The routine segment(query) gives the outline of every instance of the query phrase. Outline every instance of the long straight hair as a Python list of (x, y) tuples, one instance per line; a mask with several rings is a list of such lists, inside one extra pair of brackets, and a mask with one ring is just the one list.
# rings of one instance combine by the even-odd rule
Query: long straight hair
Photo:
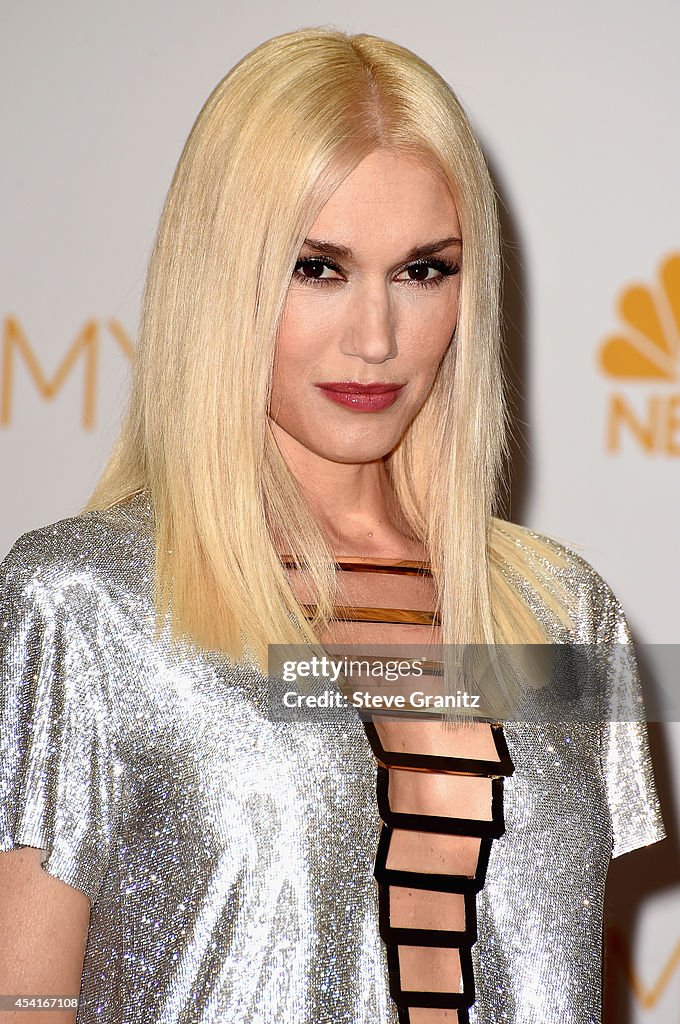
[[(569, 627), (568, 594), (558, 592), (557, 575), (541, 568), (562, 561), (557, 547), (499, 517), (508, 429), (499, 314), (501, 261), (495, 193), (481, 149), (454, 91), (431, 66), (404, 47), (378, 37), (322, 27), (301, 29), (268, 40), (244, 57), (213, 90), (200, 112), (187, 139), (168, 192), (148, 266), (128, 408), (117, 443), (84, 511), (107, 508), (146, 489), (156, 517), (155, 604), (159, 631), (169, 613), (172, 635), (239, 661), (248, 655), (266, 672), (268, 644), (318, 644), (318, 628), (332, 621), (337, 582), (330, 543), (275, 443), (267, 417), (277, 334), (294, 265), (307, 232), (333, 191), (367, 154), (382, 147), (426, 162), (448, 184), (460, 218), (464, 257), (457, 328), (426, 401), (385, 463), (399, 504), (414, 535), (429, 551), (444, 645), (537, 644), (550, 639), (512, 579), (529, 580), (545, 604)], [(317, 617), (307, 622), (279, 558), (275, 537), (298, 563), (316, 597)], [(518, 699), (511, 681), (499, 679), (505, 707)]]

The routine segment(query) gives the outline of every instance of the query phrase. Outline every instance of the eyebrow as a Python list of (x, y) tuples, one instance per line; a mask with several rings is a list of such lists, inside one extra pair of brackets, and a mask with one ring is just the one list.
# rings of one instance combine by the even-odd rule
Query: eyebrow
[[(310, 238), (306, 238), (302, 246), (323, 254), (340, 259), (351, 261), (354, 257), (353, 251), (348, 247), (328, 241)], [(409, 260), (431, 256), (455, 244), (462, 245), (462, 239), (455, 236), (444, 238), (413, 247), (405, 256), (405, 260)]]

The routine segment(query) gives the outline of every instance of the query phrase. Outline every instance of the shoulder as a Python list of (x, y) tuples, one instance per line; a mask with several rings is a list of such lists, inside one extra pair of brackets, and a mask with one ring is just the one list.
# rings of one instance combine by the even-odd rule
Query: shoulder
[(113, 586), (122, 582), (133, 566), (141, 566), (153, 552), (153, 535), (151, 509), (147, 499), (141, 494), (132, 499), (105, 510), (92, 510), (62, 519), (26, 532), (19, 536), (0, 563), (0, 586), (3, 599), (17, 598), (21, 594), (31, 598), (66, 595), (70, 590), (77, 591), (80, 597), (96, 586)]
[(490, 558), (516, 586), (540, 600), (547, 592), (567, 609), (582, 642), (597, 639), (606, 634), (610, 636), (615, 624), (625, 621), (621, 605), (609, 584), (593, 565), (577, 549), (577, 545), (516, 523), (492, 517), (490, 536)]

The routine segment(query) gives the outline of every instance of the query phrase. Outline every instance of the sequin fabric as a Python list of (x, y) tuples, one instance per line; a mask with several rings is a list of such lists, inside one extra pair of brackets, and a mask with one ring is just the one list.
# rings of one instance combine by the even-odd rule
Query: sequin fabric
[[(218, 655), (196, 655), (170, 644), (168, 631), (155, 638), (152, 605), (153, 514), (147, 495), (112, 508), (66, 519), (20, 536), (0, 567), (1, 609), (0, 850), (26, 845), (45, 849), (44, 870), (87, 894), (92, 903), (77, 1024), (398, 1024), (398, 1010), (390, 995), (387, 950), (379, 932), (379, 893), (373, 874), (380, 832), (376, 794), (377, 764), (364, 727), (352, 707), (329, 722), (272, 722), (262, 676), (249, 665), (231, 666)], [(477, 894), (477, 940), (470, 949), (476, 999), (469, 1012), (470, 1024), (595, 1024), (601, 1022), (601, 947), (605, 878), (610, 857), (664, 838), (644, 723), (613, 720), (609, 724), (505, 722), (504, 733), (514, 770), (504, 781), (504, 833), (492, 843), (484, 886)], [(578, 601), (577, 643), (631, 640), (623, 610), (608, 586), (586, 561), (569, 551), (569, 567), (553, 570)], [(565, 638), (528, 586), (526, 598), (560, 643)], [(622, 668), (634, 688), (639, 685), (632, 651)]]

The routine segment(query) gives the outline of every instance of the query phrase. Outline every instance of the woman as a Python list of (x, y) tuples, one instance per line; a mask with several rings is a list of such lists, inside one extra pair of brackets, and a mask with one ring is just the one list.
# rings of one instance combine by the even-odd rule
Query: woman
[[(15, 951), (2, 965), (2, 992), (81, 995), (77, 1021), (311, 1024), (600, 1021), (602, 899), (609, 858), (664, 837), (643, 721), (616, 720), (615, 700), (640, 697), (634, 654), (621, 604), (592, 567), (564, 544), (496, 517), (506, 447), (498, 304), (500, 264), (494, 193), (481, 152), (457, 99), (436, 72), (411, 52), (376, 37), (310, 28), (271, 39), (246, 56), (212, 92), (190, 133), (168, 193), (148, 271), (129, 411), (110, 462), (82, 514), (21, 536), (3, 563), (2, 925)], [(611, 715), (603, 722), (520, 718), (533, 691), (514, 670), (477, 676), (481, 710), (471, 724), (368, 714), (363, 723), (350, 701), (333, 716), (289, 723), (276, 716), (266, 679), (270, 645), (411, 644), (427, 640), (457, 651), (460, 645), (614, 645), (597, 695)], [(42, 1011), (22, 1011), (22, 1021), (51, 1019)], [(444, 672), (449, 697), (462, 677)]]

